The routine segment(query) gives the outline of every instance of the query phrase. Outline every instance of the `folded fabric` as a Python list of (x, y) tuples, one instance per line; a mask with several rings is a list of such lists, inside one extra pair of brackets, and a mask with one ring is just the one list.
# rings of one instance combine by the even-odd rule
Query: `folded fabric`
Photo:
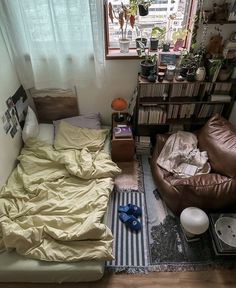
[(119, 206), (118, 211), (118, 212), (122, 212), (128, 214), (128, 215), (132, 215), (136, 217), (140, 217), (142, 214), (142, 212), (141, 208), (133, 204), (130, 203), (124, 206)]
[(132, 231), (138, 232), (141, 228), (141, 224), (138, 220), (137, 218), (132, 215), (131, 216), (126, 214), (126, 213), (121, 212), (123, 213), (119, 213), (119, 219)]

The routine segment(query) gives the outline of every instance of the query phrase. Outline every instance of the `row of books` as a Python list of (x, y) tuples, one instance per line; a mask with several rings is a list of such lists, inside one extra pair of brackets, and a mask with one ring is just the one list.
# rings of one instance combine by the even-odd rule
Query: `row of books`
[(169, 84), (161, 83), (162, 84), (155, 83), (157, 84), (153, 83), (155, 84), (144, 85), (146, 84), (140, 85), (140, 97), (162, 97), (164, 93), (168, 93), (170, 86)]
[(168, 110), (167, 117), (168, 119), (185, 118), (189, 118), (194, 114), (195, 108), (195, 104), (193, 104), (195, 103), (191, 104), (173, 105), (169, 105)]
[(167, 114), (165, 105), (159, 105), (161, 106), (147, 107), (142, 107), (139, 109), (138, 122), (140, 124), (163, 124), (166, 122)]
[(221, 83), (217, 82), (216, 84), (215, 82), (214, 92), (222, 92), (226, 93), (226, 94), (230, 92), (232, 85), (232, 83), (226, 83), (228, 82)]
[(217, 113), (221, 114), (224, 106), (224, 104), (213, 104), (215, 105), (207, 104), (202, 104), (200, 109), (198, 113), (197, 112), (197, 117), (200, 118), (208, 118), (215, 114), (216, 113)]
[(162, 97), (166, 93), (171, 97), (199, 97), (201, 100), (205, 95), (218, 94), (228, 94), (231, 89), (232, 85), (232, 83), (212, 83), (208, 82), (206, 83), (196, 82), (194, 83), (178, 83), (170, 85), (165, 83), (161, 84), (156, 83), (148, 85), (142, 84), (144, 85), (140, 85), (140, 97)]
[(167, 105), (162, 105), (150, 107), (149, 106), (145, 107), (146, 106), (139, 108), (138, 123), (141, 124), (165, 124), (167, 119), (182, 119), (191, 118), (194, 114), (198, 118), (208, 118), (217, 113), (221, 114), (224, 108), (224, 104), (203, 104), (199, 106), (198, 111), (195, 111), (196, 106), (195, 102), (191, 104), (177, 104), (169, 105), (167, 110)]

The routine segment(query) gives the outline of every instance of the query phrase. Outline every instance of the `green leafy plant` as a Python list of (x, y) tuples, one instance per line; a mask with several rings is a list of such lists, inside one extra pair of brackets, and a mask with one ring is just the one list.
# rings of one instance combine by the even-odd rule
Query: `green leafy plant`
[(112, 4), (113, 3), (109, 2), (108, 7), (108, 15), (112, 23), (113, 23), (114, 18), (117, 19), (120, 27), (121, 31), (122, 38), (126, 38), (127, 27), (129, 23), (131, 27), (134, 28), (135, 22), (135, 17), (137, 14), (138, 9), (138, 5), (142, 5), (146, 8), (147, 8), (152, 5), (152, 3), (155, 1), (151, 0), (146, 0), (148, 1), (142, 0), (129, 0), (129, 4), (125, 4), (121, 1), (120, 4), (116, 9), (114, 9)]
[(137, 52), (140, 58), (144, 58), (144, 64), (149, 65), (151, 64), (152, 65), (156, 63), (157, 61), (157, 55), (155, 54), (150, 54), (150, 53), (149, 49), (145, 47), (144, 43), (140, 41), (138, 41), (140, 48), (137, 48)]
[(191, 30), (189, 29), (184, 28), (181, 28), (177, 29), (177, 30), (173, 32), (172, 36), (172, 40), (175, 42), (179, 39), (184, 40), (189, 32), (191, 32)]
[(166, 32), (166, 27), (162, 28), (155, 26), (152, 29), (151, 34), (151, 38), (158, 38), (159, 40), (163, 40), (165, 36)]

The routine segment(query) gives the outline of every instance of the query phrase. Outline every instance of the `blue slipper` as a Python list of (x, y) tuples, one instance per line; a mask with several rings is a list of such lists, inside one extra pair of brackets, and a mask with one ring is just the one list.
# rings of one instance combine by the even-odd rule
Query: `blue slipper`
[(118, 211), (118, 212), (122, 212), (128, 214), (128, 215), (132, 215), (136, 217), (140, 217), (142, 215), (142, 211), (141, 208), (135, 205), (131, 204), (127, 204), (126, 206), (119, 206)]
[(119, 218), (127, 227), (131, 229), (131, 231), (135, 231), (138, 232), (141, 228), (141, 223), (132, 215), (130, 216), (125, 213), (121, 212), (123, 213), (119, 213)]

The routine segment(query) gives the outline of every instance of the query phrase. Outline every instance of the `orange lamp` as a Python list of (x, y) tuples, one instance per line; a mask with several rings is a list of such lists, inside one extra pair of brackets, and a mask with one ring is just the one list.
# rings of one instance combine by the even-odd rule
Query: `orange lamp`
[(111, 104), (111, 108), (116, 111), (118, 111), (118, 113), (115, 118), (116, 123), (117, 122), (121, 122), (124, 121), (124, 115), (121, 114), (121, 110), (122, 111), (126, 109), (128, 105), (127, 101), (123, 98), (121, 97), (120, 97), (113, 99), (113, 100)]

